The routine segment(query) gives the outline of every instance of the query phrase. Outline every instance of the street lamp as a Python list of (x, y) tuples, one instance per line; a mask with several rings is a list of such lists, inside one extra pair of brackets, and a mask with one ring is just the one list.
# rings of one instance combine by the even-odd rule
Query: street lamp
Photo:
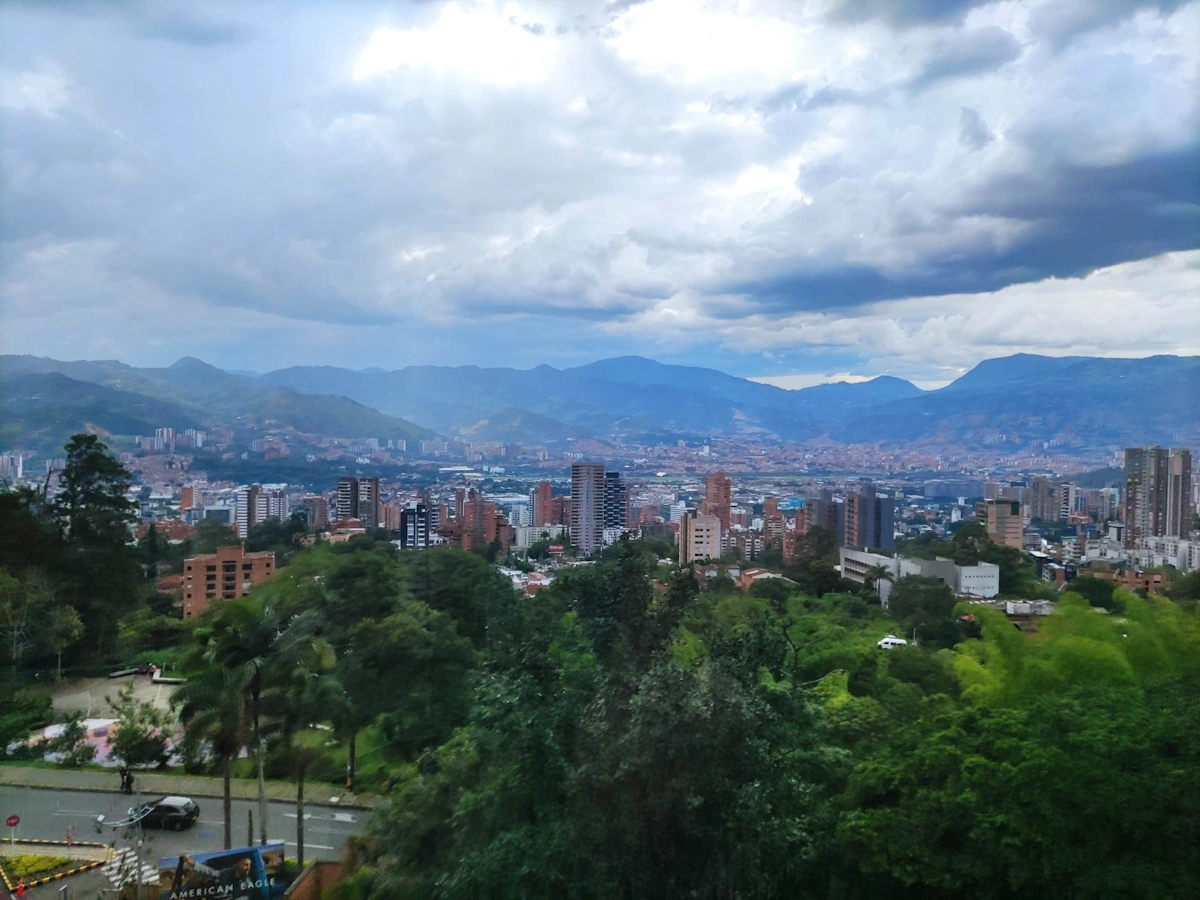
[(142, 893), (142, 857), (141, 853), (144, 836), (143, 820), (148, 816), (151, 810), (151, 806), (141, 804), (140, 790), (137, 805), (131, 808), (125, 818), (113, 821), (109, 821), (105, 815), (98, 816), (95, 823), (97, 832), (101, 832), (103, 828), (111, 828), (115, 830), (131, 826), (135, 826), (137, 830), (137, 836), (134, 842), (134, 848), (136, 867), (136, 897), (140, 900)]

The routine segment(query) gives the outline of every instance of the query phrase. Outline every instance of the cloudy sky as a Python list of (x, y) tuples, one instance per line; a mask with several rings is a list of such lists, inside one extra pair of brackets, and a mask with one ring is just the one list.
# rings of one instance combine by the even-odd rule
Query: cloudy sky
[(161, 365), (190, 354), (236, 370), (319, 363), (393, 368), (412, 363), (564, 366), (628, 352), (801, 386), (834, 377), (894, 375), (941, 384), (982, 359), (1017, 352), (1122, 356), (1200, 352), (1200, 2), (896, 0), (468, 0), (406, 3), (11, 0), (0, 9), (1, 337), (4, 352)]

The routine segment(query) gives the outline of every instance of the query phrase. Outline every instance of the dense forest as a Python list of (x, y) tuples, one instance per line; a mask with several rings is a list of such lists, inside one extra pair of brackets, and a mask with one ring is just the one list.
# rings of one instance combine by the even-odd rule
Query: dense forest
[[(1191, 897), (1200, 895), (1200, 588), (1196, 575), (1178, 580), (1171, 598), (1087, 586), (1058, 595), (1056, 610), (1027, 635), (990, 607), (960, 605), (937, 580), (901, 578), (883, 610), (872, 587), (842, 582), (833, 568), (828, 537), (815, 530), (784, 574), (748, 591), (660, 560), (661, 546), (625, 539), (595, 564), (560, 571), (550, 587), (524, 598), (484, 558), (452, 550), (403, 553), (371, 536), (301, 549), (294, 527), (279, 522), (252, 537), (280, 554), (280, 573), (244, 599), (223, 604), (188, 624), (151, 590), (148, 573), (185, 552), (154, 539), (128, 542), (127, 476), (93, 439), (76, 438), (58, 496), (28, 490), (0, 492), (0, 621), (8, 663), (0, 706), (3, 747), (46, 713), (44, 687), (31, 673), (51, 672), (65, 650), (74, 669), (167, 654), (190, 678), (175, 700), (189, 769), (310, 780), (351, 780), (389, 796), (348, 851), (353, 874), (338, 890), (342, 900), (503, 897), (748, 898), (1018, 898)], [(929, 552), (1001, 561), (1009, 588), (1029, 587), (1022, 560), (968, 528)], [(885, 634), (916, 634), (920, 643), (885, 652), (876, 645)], [(201, 534), (196, 543), (229, 540), (228, 534)]]

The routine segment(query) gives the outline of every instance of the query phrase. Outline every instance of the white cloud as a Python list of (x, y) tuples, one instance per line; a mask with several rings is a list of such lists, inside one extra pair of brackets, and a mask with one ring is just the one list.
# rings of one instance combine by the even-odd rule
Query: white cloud
[(452, 1), (442, 7), (437, 18), (428, 27), (402, 28), (382, 26), (375, 30), (355, 61), (354, 78), (360, 81), (402, 70), (428, 70), (437, 76), (458, 76), (504, 86), (545, 81), (555, 62), (559, 45), (523, 27), (515, 5), (482, 4), (469, 9)]
[[(440, 358), (422, 336), (456, 322), (478, 324), (519, 362), (537, 363), (562, 334), (590, 353), (591, 341), (622, 341), (702, 357), (713, 340), (736, 354), (771, 348), (839, 348), (853, 358), (812, 364), (820, 373), (903, 371), (930, 380), (980, 357), (1016, 349), (1145, 353), (1200, 344), (1195, 316), (1172, 291), (1189, 277), (1165, 251), (1187, 247), (1196, 191), (1167, 164), (1200, 138), (1200, 2), (1125, 18), (1087, 16), (1087, 34), (1061, 43), (1037, 24), (1043, 0), (994, 2), (910, 28), (828, 19), (830, 4), (770, 0), (654, 1), (638, 3), (457, 0), (397, 8), (298, 2), (282, 18), (237, 5), (250, 18), (232, 41), (204, 32), (191, 45), (146, 39), (103, 16), (85, 17), (35, 3), (3, 11), (11, 59), (0, 81), (7, 311), (89, 308), (102, 297), (194, 314), (213, 309), (287, 318), (300, 329), (370, 328), (432, 361), (473, 361), (478, 348), (454, 345)], [(67, 314), (56, 323), (82, 345), (94, 336)], [(30, 251), (34, 247), (73, 247), (65, 265)], [(88, 114), (76, 115), (78, 85), (86, 85)], [(1112, 265), (1143, 255), (1145, 271)], [(1056, 35), (1080, 16), (1057, 19)]]
[(874, 376), (857, 375), (848, 373), (825, 374), (815, 373), (752, 377), (749, 380), (789, 390), (798, 390), (822, 384), (837, 383), (860, 383), (871, 380)]
[(47, 117), (57, 115), (68, 106), (69, 98), (67, 78), (61, 71), (51, 70), (0, 71), (0, 107), (18, 111), (30, 111)]
[[(693, 308), (682, 313), (671, 299), (640, 315), (609, 326), (615, 333), (628, 334), (674, 327), (678, 340), (718, 338), (724, 348), (748, 352), (814, 349), (851, 351), (864, 360), (863, 368), (878, 374), (890, 373), (931, 384), (945, 383), (983, 359), (1023, 352), (1057, 356), (1137, 357), (1157, 354), (1200, 355), (1200, 251), (1187, 251), (1102, 269), (1082, 278), (1046, 280), (1013, 286), (991, 293), (914, 298), (870, 304), (851, 312), (719, 318)], [(802, 388), (802, 379), (825, 379), (833, 376), (806, 374), (781, 376)], [(755, 379), (788, 387), (774, 377)]]

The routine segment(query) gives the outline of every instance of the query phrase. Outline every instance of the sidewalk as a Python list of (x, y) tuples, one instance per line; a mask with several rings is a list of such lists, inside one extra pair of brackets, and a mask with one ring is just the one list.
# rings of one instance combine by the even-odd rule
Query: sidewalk
[[(119, 780), (115, 770), (111, 773), (37, 768), (3, 765), (0, 769), (0, 785), (4, 786), (112, 793), (117, 793)], [(148, 798), (154, 795), (179, 795), (189, 797), (223, 798), (223, 780), (217, 777), (165, 774), (135, 771), (140, 792)], [(305, 788), (305, 805), (324, 805), (365, 809), (371, 809), (383, 802), (383, 798), (368, 794), (350, 794), (325, 784), (307, 782)], [(295, 803), (296, 798), (295, 783), (267, 780), (265, 790), (267, 800)], [(257, 780), (231, 779), (231, 798), (238, 800), (256, 800), (258, 796)]]

